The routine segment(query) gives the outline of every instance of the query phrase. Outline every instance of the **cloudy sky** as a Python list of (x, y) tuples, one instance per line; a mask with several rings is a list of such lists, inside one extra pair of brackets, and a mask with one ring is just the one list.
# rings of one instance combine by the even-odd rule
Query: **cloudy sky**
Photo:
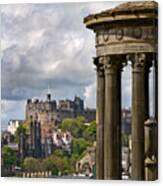
[[(82, 19), (89, 14), (98, 12), (102, 10), (111, 8), (121, 3), (119, 2), (101, 2), (99, 3), (78, 3), (44, 4), (30, 4), (8, 5), (1, 5), (1, 27), (2, 31), (1, 36), (1, 47), (2, 51), (1, 66), (1, 92), (2, 102), (1, 100), (2, 129), (5, 128), (9, 119), (24, 119), (24, 111), (26, 99), (36, 97), (44, 99), (47, 92), (48, 86), (50, 86), (50, 90), (53, 98), (57, 100), (67, 98), (72, 99), (76, 95), (81, 96), (85, 101), (85, 107), (95, 107), (96, 93), (96, 78), (95, 67), (93, 66), (92, 59), (95, 55), (95, 38), (94, 33), (90, 30), (86, 29)], [(131, 77), (131, 70), (129, 66), (123, 71), (122, 91), (123, 107), (129, 107), (131, 103)]]

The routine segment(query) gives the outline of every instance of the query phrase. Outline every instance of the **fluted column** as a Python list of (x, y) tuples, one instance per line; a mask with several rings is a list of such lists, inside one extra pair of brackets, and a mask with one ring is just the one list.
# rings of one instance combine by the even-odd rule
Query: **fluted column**
[(104, 132), (104, 178), (107, 179), (121, 179), (121, 89), (120, 91), (121, 83), (121, 65), (119, 57), (111, 56), (105, 59), (105, 111)]
[(146, 119), (148, 119), (149, 114), (148, 112), (149, 108), (148, 99), (148, 76), (150, 63), (148, 59), (146, 58), (150, 57), (144, 54), (135, 54), (133, 57), (132, 61), (133, 63), (132, 68), (133, 66), (132, 75), (133, 75), (132, 80), (132, 132), (132, 179), (135, 180), (144, 180), (144, 123)]
[(97, 126), (96, 141), (96, 179), (104, 179), (104, 108), (105, 90), (105, 85), (104, 68), (104, 57), (99, 57), (101, 58), (96, 58), (95, 57), (94, 62), (97, 68), (97, 90), (96, 113), (96, 122)]

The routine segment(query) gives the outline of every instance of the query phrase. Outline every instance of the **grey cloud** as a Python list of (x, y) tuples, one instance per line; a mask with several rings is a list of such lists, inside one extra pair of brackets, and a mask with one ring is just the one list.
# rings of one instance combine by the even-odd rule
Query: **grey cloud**
[[(95, 107), (96, 103), (96, 84), (95, 86), (96, 75), (92, 61), (92, 59), (95, 55), (95, 38), (93, 32), (85, 28), (83, 22), (83, 18), (89, 14), (97, 12), (114, 6), (120, 2), (102, 2), (98, 3), (86, 3), (46, 4), (2, 5), (1, 11), (2, 29), (1, 48), (2, 46), (2, 79), (1, 83), (2, 99), (10, 101), (25, 101), (27, 98), (36, 97), (44, 98), (48, 85), (50, 85), (52, 94), (54, 99), (72, 98), (75, 94), (81, 96), (85, 101), (87, 107)], [(126, 103), (128, 103), (128, 89), (126, 89)], [(124, 85), (127, 86), (130, 82), (126, 81)], [(10, 112), (8, 112), (8, 118), (10, 118)], [(14, 112), (18, 113), (18, 110)], [(127, 74), (125, 79), (127, 79)]]
[[(79, 87), (85, 86), (93, 82), (95, 74), (92, 67), (92, 62), (90, 57), (94, 52), (93, 44), (90, 45), (92, 37), (88, 40), (87, 32), (82, 22), (83, 16), (80, 15), (80, 7), (75, 5), (76, 10), (72, 11), (73, 5), (39, 6), (34, 5), (29, 7), (29, 11), (24, 15), (22, 10), (22, 18), (18, 13), (19, 16), (14, 15), (13, 18), (9, 17), (7, 20), (11, 18), (12, 22), (5, 24), (5, 20), (3, 20), (5, 29), (3, 31), (8, 30), (8, 25), (12, 29), (6, 33), (11, 38), (18, 38), (17, 43), (13, 42), (14, 44), (4, 50), (2, 58), (2, 98), (13, 99), (23, 99), (28, 98), (25, 96), (33, 96), (35, 89), (40, 89), (40, 91), (50, 83), (52, 87), (70, 86)], [(52, 66), (58, 61), (61, 61), (54, 70), (48, 68)], [(17, 7), (12, 7), (14, 11), (16, 13)], [(1, 17), (4, 18), (5, 14)], [(4, 36), (5, 39), (8, 36)], [(30, 90), (30, 93), (26, 92)], [(39, 36), (41, 32), (43, 33)]]

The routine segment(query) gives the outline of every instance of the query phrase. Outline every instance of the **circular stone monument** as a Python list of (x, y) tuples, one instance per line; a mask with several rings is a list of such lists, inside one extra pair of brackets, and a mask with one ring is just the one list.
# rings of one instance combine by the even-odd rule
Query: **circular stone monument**
[[(149, 117), (149, 89), (148, 85), (149, 77), (149, 69), (153, 63), (155, 67), (156, 86), (157, 84), (157, 23), (157, 3), (152, 1), (140, 1), (136, 2), (130, 2), (122, 4), (114, 8), (95, 14), (90, 15), (84, 18), (84, 22), (87, 28), (92, 29), (96, 35), (96, 52), (97, 56), (93, 59), (97, 69), (97, 115), (96, 119), (97, 125), (96, 165), (96, 179), (121, 179), (121, 98), (121, 73), (122, 69), (129, 59), (132, 63), (132, 179), (137, 180), (144, 180), (145, 176), (144, 156), (144, 123)], [(156, 89), (156, 106), (157, 104), (157, 87)], [(156, 112), (156, 118), (157, 116), (157, 108), (155, 108)], [(156, 152), (152, 155), (157, 156)]]

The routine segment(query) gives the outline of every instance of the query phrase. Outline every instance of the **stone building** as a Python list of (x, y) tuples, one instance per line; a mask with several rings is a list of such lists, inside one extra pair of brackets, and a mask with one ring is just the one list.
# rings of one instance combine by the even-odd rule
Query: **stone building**
[(8, 123), (7, 131), (8, 131), (13, 135), (14, 135), (17, 129), (23, 122), (23, 120), (10, 120)]
[(32, 122), (31, 120), (30, 127), (30, 150), (33, 154), (34, 157), (41, 157), (41, 128), (40, 124), (41, 125), (39, 121), (37, 120), (33, 120)]
[[(45, 101), (40, 100), (36, 99), (30, 100), (32, 99), (28, 99), (27, 101), (26, 108), (26, 120), (29, 120), (32, 116), (34, 119), (37, 115), (38, 122), (39, 120), (42, 126), (42, 134), (43, 136), (45, 132), (46, 133), (51, 132), (48, 130), (52, 128), (53, 125), (53, 128), (57, 127), (58, 122), (57, 117), (57, 105), (55, 100), (51, 100), (51, 95), (49, 94), (47, 94), (47, 97)], [(44, 126), (45, 124), (45, 128)]]
[(43, 158), (47, 157), (52, 154), (54, 150), (54, 146), (52, 137), (51, 136), (47, 136), (41, 139), (42, 156)]
[(78, 161), (76, 163), (76, 171), (78, 175), (83, 175), (91, 177), (93, 174), (93, 168), (95, 164), (95, 147), (89, 147), (86, 151), (84, 156)]
[(58, 130), (53, 132), (53, 142), (55, 149), (62, 149), (66, 152), (70, 154), (71, 153), (71, 149), (72, 137), (71, 133), (67, 131), (63, 132), (59, 129)]
[(122, 109), (122, 117), (121, 115), (122, 122), (121, 120), (122, 124), (122, 131), (123, 133), (128, 135), (131, 134), (131, 110), (129, 109)]
[(94, 120), (95, 120), (96, 114), (96, 110), (94, 109), (84, 109), (84, 101), (79, 97), (75, 96), (74, 100), (68, 100), (70, 99), (63, 100), (59, 100), (59, 104), (57, 106), (57, 102), (55, 100), (51, 100), (51, 95), (47, 93), (47, 97), (45, 101), (36, 99), (29, 99), (27, 100), (26, 109), (26, 120), (29, 120), (31, 116), (34, 118), (37, 116), (38, 120), (41, 124), (41, 133), (43, 137), (48, 136), (52, 136), (52, 132), (56, 129), (57, 129), (59, 125), (64, 118), (74, 118), (80, 116), (84, 116), (86, 120), (86, 122), (90, 122)]
[(18, 142), (19, 148), (19, 155), (21, 159), (25, 158), (27, 156), (31, 156), (37, 158), (41, 158), (42, 156), (42, 149), (41, 138), (41, 126), (37, 119), (33, 119), (31, 118), (29, 129), (29, 131), (28, 132), (22, 131), (19, 135), (19, 144)]

